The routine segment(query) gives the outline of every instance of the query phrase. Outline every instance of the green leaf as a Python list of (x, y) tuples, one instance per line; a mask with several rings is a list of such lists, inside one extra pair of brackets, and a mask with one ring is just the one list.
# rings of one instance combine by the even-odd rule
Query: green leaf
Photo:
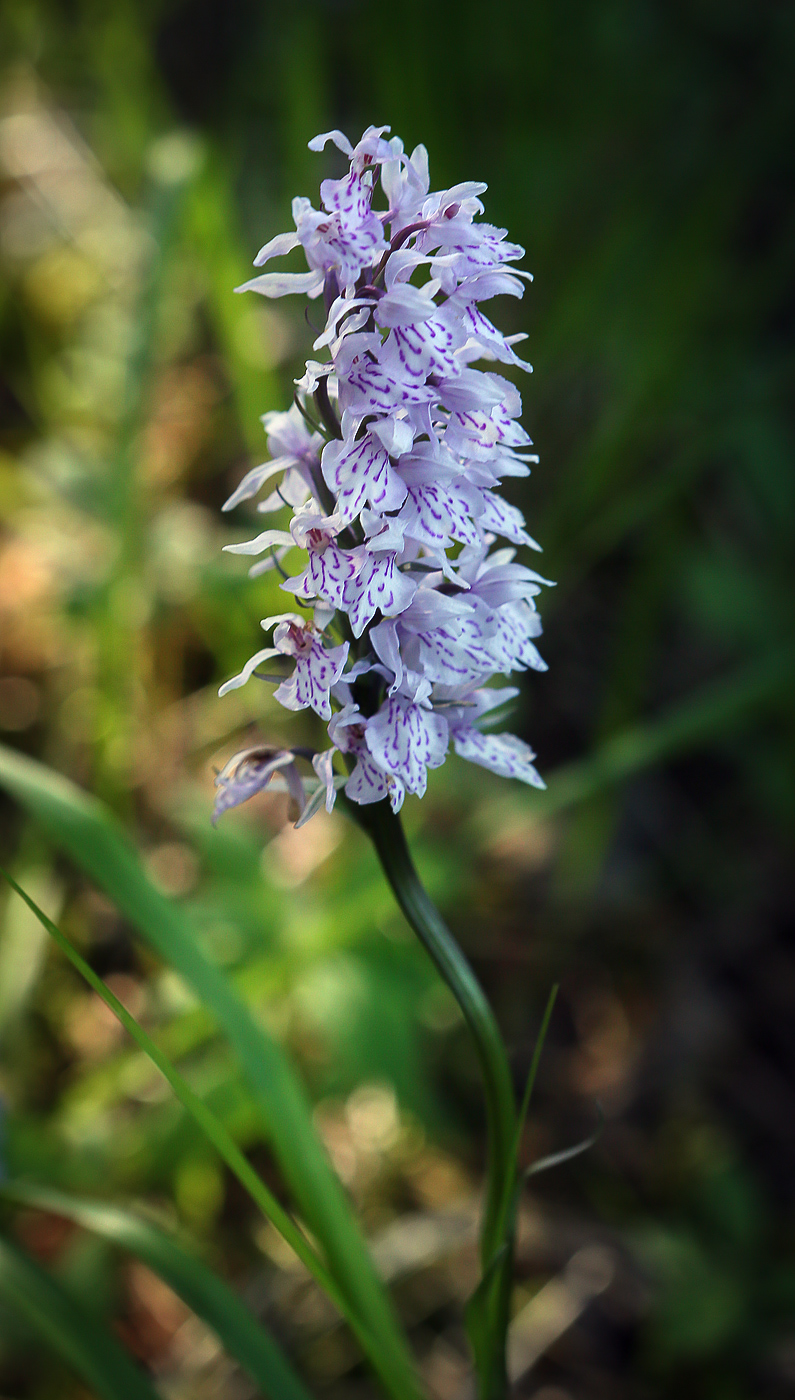
[(559, 989), (559, 983), (554, 983), (550, 992), (542, 1019), (532, 1057), (518, 1119), (515, 1143), (514, 1162), (518, 1164), (518, 1156), (521, 1138), (534, 1088), (540, 1061)]
[(184, 1106), (197, 1122), (218, 1153), (267, 1217), (272, 1222), (351, 1326), (388, 1390), (402, 1397), (389, 1368), (390, 1356), (382, 1353), (380, 1341), (372, 1336), (304, 1236), (252, 1167), (222, 1124), (102, 980), (85, 961), (59, 929), (36, 905), (7, 872), (3, 871), (5, 878), (37, 916), (67, 957), (162, 1073)]
[(254, 363), (244, 350), (246, 325), (250, 325), (251, 313), (247, 298), (232, 295), (232, 289), (250, 276), (250, 257), (236, 231), (238, 220), (229, 169), (228, 153), (210, 147), (199, 177), (194, 184), (187, 210), (187, 219), (192, 243), (197, 248), (208, 279), (208, 308), (236, 402), (240, 428), (251, 452), (262, 452), (263, 433), (260, 417), (264, 405), (279, 402), (279, 385), (272, 369), (261, 363)]
[(504, 1394), (506, 1384), (504, 1339), (507, 1328), (507, 1316), (513, 1253), (510, 1242), (505, 1241), (497, 1250), (468, 1301), (465, 1310), (465, 1328), (470, 1342), (478, 1384), (479, 1400)]
[(51, 1277), (8, 1240), (0, 1238), (0, 1300), (18, 1319), (29, 1327), (54, 1351), (78, 1373), (96, 1394), (109, 1400), (158, 1400), (157, 1393), (142, 1372), (133, 1363), (113, 1336), (97, 1323), (94, 1318)]
[(482, 1397), (502, 1395), (505, 1383), (505, 1338), (507, 1330), (517, 1203), (522, 1188), (518, 1170), (518, 1157), (522, 1133), (559, 987), (556, 982), (551, 989), (536, 1041), (510, 1153), (505, 1168), (495, 1222), (496, 1249), (467, 1305), (465, 1316), (466, 1328), (471, 1344)]
[(66, 779), (26, 757), (0, 745), (0, 784), (29, 809), (57, 844), (65, 850), (99, 884), (155, 950), (183, 976), (223, 1028), (265, 1113), (269, 1134), (283, 1172), (305, 1218), (324, 1249), (331, 1270), (362, 1323), (380, 1344), (380, 1374), (394, 1394), (416, 1395), (416, 1381), (406, 1341), (393, 1313), (388, 1295), (376, 1273), (345, 1193), (329, 1162), (314, 1127), (308, 1096), (281, 1048), (253, 1018), (222, 971), (207, 960), (197, 944), (189, 921), (179, 907), (161, 896), (144, 874), (137, 856), (106, 809)]
[(135, 1255), (157, 1274), (187, 1305), (211, 1327), (227, 1350), (248, 1372), (265, 1394), (275, 1400), (309, 1400), (309, 1393), (276, 1342), (256, 1320), (232, 1290), (194, 1254), (189, 1253), (166, 1233), (128, 1211), (106, 1203), (74, 1198), (48, 1188), (21, 1182), (0, 1183), (0, 1194), (6, 1200), (53, 1213), (70, 1220)]

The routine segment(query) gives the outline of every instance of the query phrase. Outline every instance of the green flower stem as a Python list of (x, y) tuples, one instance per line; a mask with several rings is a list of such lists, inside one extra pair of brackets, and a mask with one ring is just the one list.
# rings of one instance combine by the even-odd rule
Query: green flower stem
[(500, 1229), (506, 1182), (514, 1179), (517, 1117), (513, 1086), (504, 1044), (491, 1008), (471, 968), (420, 881), (409, 851), (401, 823), (385, 800), (369, 806), (359, 807), (352, 814), (372, 839), (386, 875), (403, 912), (459, 1004), (475, 1042), (485, 1086), (488, 1134), (488, 1167), (486, 1199), (481, 1232), (481, 1260), (485, 1271), (501, 1246)]

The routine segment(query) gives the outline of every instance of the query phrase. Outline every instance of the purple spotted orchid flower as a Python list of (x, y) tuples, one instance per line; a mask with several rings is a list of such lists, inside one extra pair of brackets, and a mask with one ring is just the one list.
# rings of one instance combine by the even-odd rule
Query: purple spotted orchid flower
[[(246, 683), (264, 661), (289, 656), (295, 667), (274, 694), (289, 709), (311, 708), (327, 722), (331, 747), (314, 756), (315, 794), (301, 809), (302, 821), (324, 801), (330, 812), (340, 786), (356, 804), (388, 799), (397, 812), (407, 792), (424, 795), (428, 769), (441, 766), (449, 750), (496, 773), (542, 788), (530, 747), (514, 735), (483, 732), (492, 710), (518, 692), (489, 685), (497, 675), (546, 667), (534, 644), (541, 628), (534, 600), (546, 580), (515, 558), (517, 549), (537, 548), (519, 511), (499, 495), (503, 477), (526, 476), (537, 457), (520, 422), (521, 395), (493, 365), (530, 368), (513, 349), (522, 336), (505, 337), (487, 318), (482, 305), (501, 293), (521, 297), (528, 274), (513, 267), (524, 253), (502, 230), (479, 220), (485, 185), (471, 182), (430, 194), (427, 153), (421, 145), (409, 157), (387, 127), (370, 128), (354, 148), (337, 130), (308, 143), (318, 152), (331, 140), (351, 161), (346, 177), (322, 182), (320, 211), (305, 198), (293, 201), (294, 231), (271, 238), (254, 261), (258, 267), (301, 246), (309, 272), (264, 272), (239, 288), (275, 298), (294, 292), (324, 298), (328, 320), (313, 349), (325, 358), (308, 361), (291, 410), (264, 415), (271, 460), (248, 473), (223, 508), (230, 509), (268, 487), (257, 509), (266, 515), (288, 507), (293, 514), (287, 528), (268, 528), (251, 540), (226, 548), (258, 557), (251, 574), (279, 567), (285, 589), (305, 611), (264, 620), (274, 639), (221, 688), (221, 694)], [(218, 777), (217, 815), (281, 775), (295, 796), (297, 773), (288, 750), (237, 754)]]

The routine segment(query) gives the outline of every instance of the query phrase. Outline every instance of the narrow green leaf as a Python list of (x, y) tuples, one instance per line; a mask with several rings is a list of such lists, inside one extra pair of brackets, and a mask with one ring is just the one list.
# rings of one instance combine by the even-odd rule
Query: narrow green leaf
[(464, 1318), (465, 1327), (472, 1351), (475, 1371), (478, 1379), (478, 1400), (503, 1394), (506, 1382), (505, 1365), (504, 1328), (501, 1324), (506, 1313), (513, 1251), (509, 1242), (505, 1241), (497, 1250), (466, 1305)]
[(521, 1136), (525, 1123), (533, 1091), (543, 1049), (557, 996), (559, 991), (559, 983), (555, 983), (552, 988), (548, 999), (537, 1038), (529, 1070), (518, 1120), (515, 1147), (514, 1162), (517, 1162)]
[(111, 1334), (107, 1331), (51, 1277), (8, 1240), (0, 1238), (0, 1300), (21, 1322), (31, 1329), (55, 1352), (80, 1375), (91, 1389), (105, 1400), (158, 1400), (157, 1392)]
[(106, 809), (62, 776), (5, 746), (0, 746), (0, 784), (32, 812), (50, 836), (99, 884), (155, 950), (183, 976), (223, 1028), (266, 1115), (267, 1126), (280, 1166), (303, 1214), (326, 1253), (331, 1270), (364, 1325), (380, 1343), (382, 1380), (387, 1372), (392, 1391), (406, 1397), (417, 1393), (417, 1384), (405, 1337), (395, 1318), (388, 1295), (376, 1273), (346, 1195), (327, 1158), (312, 1121), (311, 1106), (302, 1084), (280, 1047), (253, 1018), (222, 971), (204, 957), (183, 910), (160, 895), (143, 872), (137, 856)]
[(389, 1355), (383, 1355), (379, 1341), (371, 1335), (310, 1244), (252, 1167), (222, 1124), (113, 993), (86, 962), (56, 925), (41, 911), (8, 873), (2, 870), (4, 877), (41, 921), (66, 956), (161, 1072), (187, 1110), (195, 1119), (218, 1153), (267, 1217), (272, 1222), (351, 1326), (388, 1390), (398, 1395), (388, 1365)]
[(516, 1214), (521, 1185), (518, 1167), (518, 1159), (521, 1137), (559, 987), (557, 983), (552, 987), (537, 1036), (512, 1146), (503, 1176), (495, 1222), (496, 1249), (467, 1305), (465, 1322), (475, 1362), (481, 1400), (503, 1394), (505, 1382), (505, 1338), (508, 1324)]
[[(474, 1310), (473, 1316), (477, 1317), (479, 1307), (481, 1312), (494, 1288), (484, 1289), (485, 1280), (493, 1278), (502, 1257), (506, 1268), (511, 1261), (505, 1259), (506, 1250), (512, 1245), (515, 1228), (516, 1210), (521, 1187), (521, 1179), (519, 1169), (519, 1154), (522, 1133), (536, 1079), (542, 1053), (559, 988), (557, 983), (552, 987), (544, 1012), (534, 1048), (522, 1102), (517, 1120), (515, 1134), (509, 1160), (503, 1177), (495, 1224), (495, 1238), (497, 1242), (495, 1254), (485, 1270), (481, 1283), (470, 1301)], [(474, 1302), (481, 1295), (480, 1305)]]
[(0, 1196), (11, 1202), (47, 1211), (70, 1220), (135, 1255), (157, 1274), (186, 1304), (212, 1328), (229, 1353), (246, 1369), (265, 1395), (275, 1400), (309, 1400), (309, 1393), (274, 1339), (255, 1319), (231, 1288), (198, 1258), (187, 1251), (166, 1233), (131, 1212), (106, 1203), (74, 1198), (51, 1189), (24, 1182), (5, 1182), (0, 1184)]

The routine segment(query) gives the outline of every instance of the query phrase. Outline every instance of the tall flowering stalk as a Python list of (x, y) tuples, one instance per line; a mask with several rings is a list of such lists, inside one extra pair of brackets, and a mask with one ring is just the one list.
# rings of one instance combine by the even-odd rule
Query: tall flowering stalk
[[(308, 272), (264, 272), (237, 289), (275, 298), (296, 292), (324, 302), (326, 321), (288, 411), (263, 415), (271, 459), (246, 474), (224, 509), (263, 493), (256, 509), (266, 515), (290, 509), (288, 527), (268, 527), (251, 540), (226, 547), (232, 552), (258, 557), (251, 575), (278, 568), (295, 609), (262, 621), (272, 640), (221, 687), (221, 695), (248, 682), (265, 663), (290, 664), (275, 688), (275, 698), (290, 710), (312, 709), (326, 722), (330, 746), (322, 751), (254, 748), (235, 756), (218, 776), (215, 818), (282, 776), (304, 822), (324, 803), (330, 812), (339, 792), (373, 840), (398, 901), (462, 1007), (476, 1044), (484, 1076), (489, 1126), (488, 1188), (482, 1230), (483, 1281), (470, 1307), (469, 1322), (482, 1397), (503, 1395), (516, 1176), (517, 1114), (505, 1049), (490, 1008), (467, 962), (417, 879), (397, 816), (407, 793), (425, 794), (428, 769), (441, 767), (451, 746), (459, 756), (508, 777), (543, 788), (530, 747), (516, 736), (488, 730), (489, 717), (518, 691), (492, 682), (515, 671), (546, 668), (534, 643), (541, 630), (534, 600), (546, 580), (515, 557), (520, 548), (538, 549), (519, 511), (498, 493), (502, 477), (525, 477), (536, 459), (520, 422), (521, 398), (515, 386), (494, 368), (474, 369), (476, 362), (530, 369), (514, 349), (523, 336), (506, 337), (488, 320), (482, 305), (498, 295), (522, 296), (528, 274), (514, 267), (524, 252), (504, 231), (480, 220), (485, 185), (471, 181), (431, 194), (426, 149), (419, 145), (409, 156), (387, 127), (369, 127), (355, 148), (336, 130), (308, 143), (320, 152), (330, 140), (350, 159), (348, 175), (321, 183), (321, 210), (302, 197), (292, 201), (295, 230), (272, 238), (254, 259), (258, 268), (302, 246)], [(297, 760), (310, 761), (316, 777), (309, 796)]]

